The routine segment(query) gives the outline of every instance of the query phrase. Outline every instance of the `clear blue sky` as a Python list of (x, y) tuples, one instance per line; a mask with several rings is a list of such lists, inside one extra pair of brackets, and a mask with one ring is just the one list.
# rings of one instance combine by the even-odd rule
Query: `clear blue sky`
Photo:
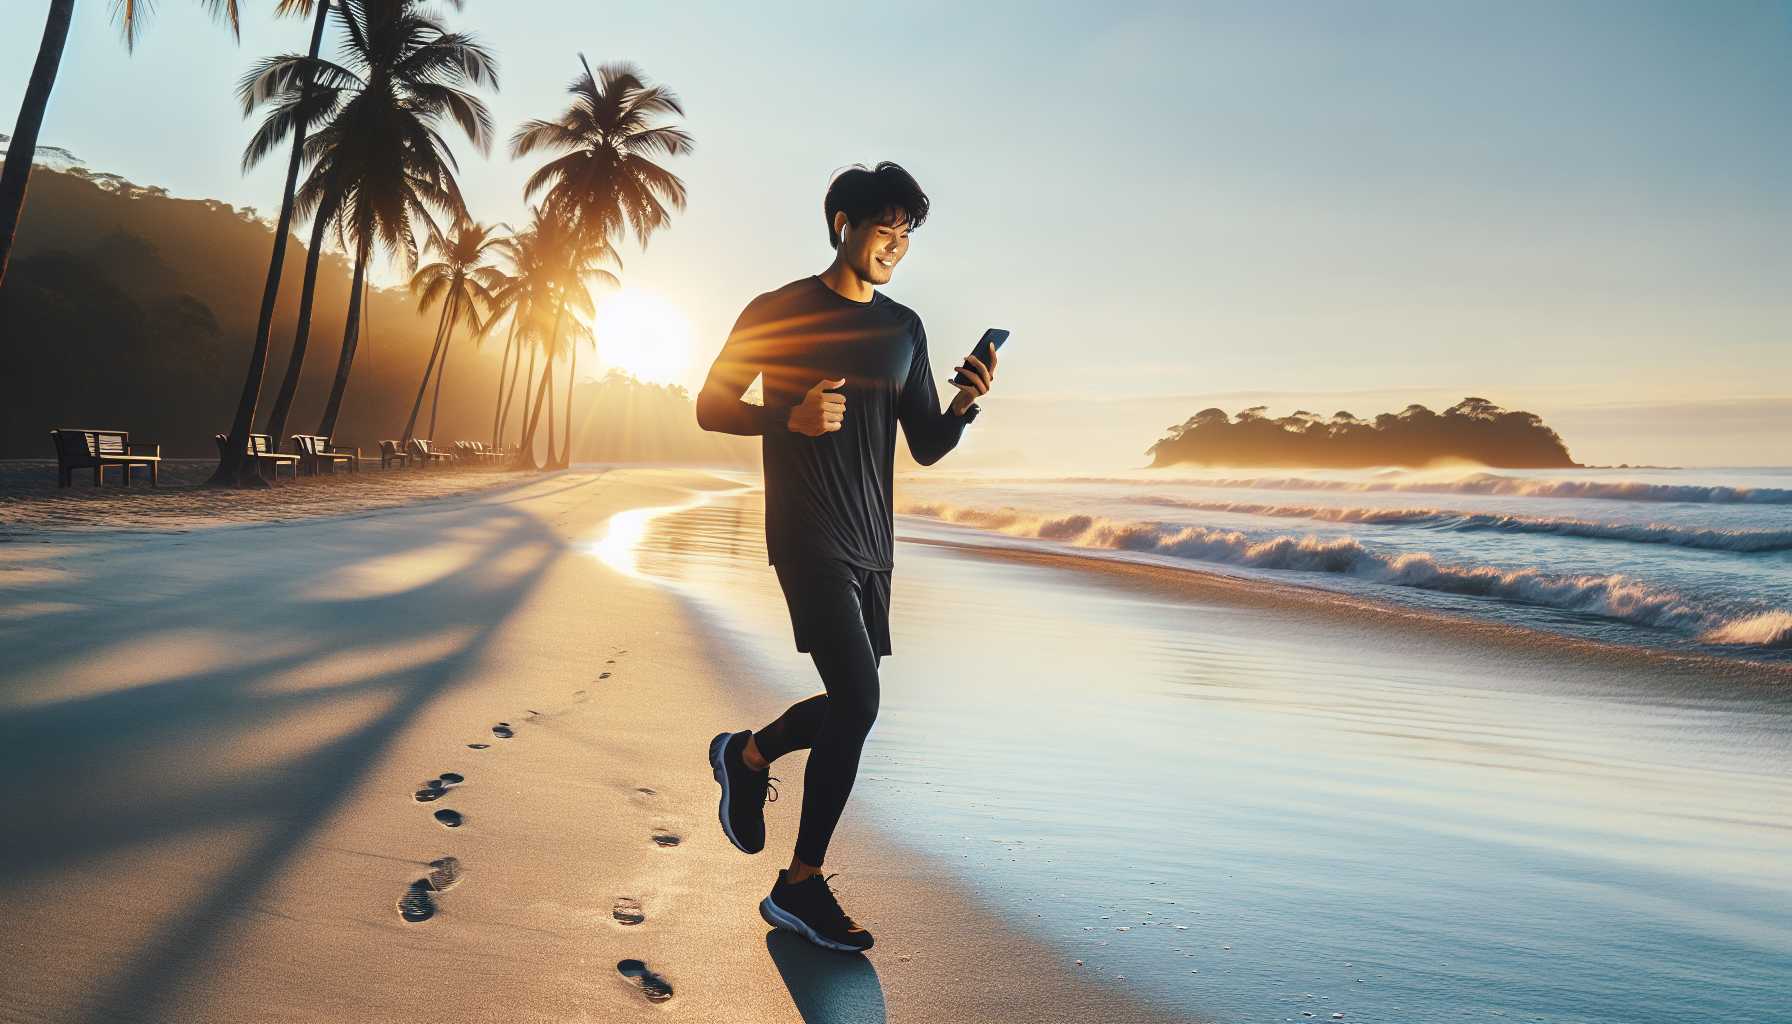
[[(1368, 413), (1473, 394), (1545, 414), (1584, 461), (1792, 464), (1792, 3), (1209, 3), (607, 4), (470, 0), (452, 22), (488, 41), (500, 57), (504, 89), (490, 101), (501, 131), (560, 110), (581, 49), (595, 62), (628, 58), (683, 97), (696, 155), (669, 163), (691, 188), (690, 208), (644, 252), (627, 251), (627, 282), (686, 309), (697, 341), (679, 379), (694, 387), (747, 298), (826, 265), (819, 201), (831, 170), (853, 161), (903, 161), (932, 194), (936, 209), (888, 292), (922, 313), (942, 375), (985, 325), (1009, 326), (1015, 337), (977, 442), (984, 457), (1032, 447), (1038, 430), (1066, 455), (1132, 464), (1163, 427), (1211, 404)], [(278, 166), (240, 176), (236, 163), (248, 130), (231, 99), (232, 84), (255, 57), (304, 46), (307, 25), (270, 18), (271, 2), (250, 3), (239, 48), (189, 0), (162, 0), (131, 57), (110, 24), (110, 2), (82, 0), (42, 140), (137, 181), (271, 211), (278, 204)], [(0, 118), (15, 113), (42, 26), (43, 0), (7, 0), (0, 32)], [(521, 219), (524, 165), (462, 149), (465, 188), (480, 219)]]

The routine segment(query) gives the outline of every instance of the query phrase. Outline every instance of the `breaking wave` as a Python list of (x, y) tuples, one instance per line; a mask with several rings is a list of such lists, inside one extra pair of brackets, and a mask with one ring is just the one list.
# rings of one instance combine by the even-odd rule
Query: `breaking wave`
[(1238, 531), (1168, 524), (1122, 521), (1082, 514), (1042, 516), (1011, 508), (980, 509), (929, 502), (904, 502), (899, 512), (1021, 537), (1036, 538), (1085, 548), (1143, 552), (1260, 569), (1335, 573), (1379, 584), (1510, 601), (1527, 605), (1590, 614), (1639, 625), (1691, 633), (1704, 643), (1777, 647), (1792, 646), (1792, 612), (1775, 609), (1738, 614), (1702, 606), (1680, 594), (1621, 574), (1557, 575), (1534, 568), (1511, 569), (1442, 563), (1428, 553), (1381, 554), (1349, 538), (1325, 539), (1310, 535), (1255, 538)]
[(1134, 502), (1214, 512), (1373, 525), (1408, 525), (1454, 531), (1487, 531), (1527, 533), (1669, 545), (1709, 550), (1755, 553), (1792, 550), (1792, 530), (1717, 529), (1658, 523), (1614, 523), (1574, 518), (1491, 513), (1477, 513), (1431, 508), (1382, 508), (1286, 505), (1240, 502), (1206, 502), (1159, 496), (1141, 496), (1128, 499)]

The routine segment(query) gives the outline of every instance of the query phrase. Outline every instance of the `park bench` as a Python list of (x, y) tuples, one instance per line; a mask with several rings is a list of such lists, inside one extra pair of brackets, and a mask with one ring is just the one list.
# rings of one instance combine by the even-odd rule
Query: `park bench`
[(455, 456), (449, 452), (432, 450), (429, 440), (413, 438), (409, 442), (411, 454), (416, 457), (421, 465), (426, 469), (437, 462), (449, 463), (455, 460)]
[(293, 438), (298, 448), (302, 463), (311, 475), (317, 475), (320, 467), (327, 465), (333, 474), (338, 464), (347, 464), (352, 471), (358, 472), (360, 465), (360, 448), (332, 445), (328, 436), (295, 434)]
[[(121, 472), (121, 484), (128, 486), (132, 467), (148, 468), (152, 487), (159, 484), (158, 466), (161, 459), (159, 444), (130, 441), (128, 432), (122, 431), (63, 428), (50, 431), (56, 449), (60, 487), (71, 487), (73, 469), (93, 468), (95, 486), (103, 485), (105, 469), (118, 468)], [(149, 449), (146, 454), (137, 449)]]
[(408, 468), (412, 457), (396, 440), (381, 440), (379, 444), (380, 448), (380, 460), (382, 469), (389, 469), (393, 463), (397, 463), (401, 466)]
[[(270, 435), (251, 433), (244, 453), (255, 459), (258, 474), (272, 477), (274, 482), (278, 482), (279, 470), (283, 467), (287, 468), (296, 479), (300, 456), (275, 451)], [(222, 458), (228, 444), (227, 434), (217, 433), (214, 438)]]

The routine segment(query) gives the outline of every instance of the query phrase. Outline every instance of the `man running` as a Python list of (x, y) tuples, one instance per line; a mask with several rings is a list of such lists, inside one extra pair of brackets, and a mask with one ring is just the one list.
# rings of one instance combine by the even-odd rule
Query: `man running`
[[(809, 748), (795, 854), (759, 907), (770, 925), (791, 929), (823, 947), (856, 952), (872, 947), (872, 935), (842, 910), (819, 868), (856, 776), (861, 750), (878, 711), (880, 658), (891, 653), (888, 624), (893, 541), (892, 473), (897, 422), (917, 463), (930, 466), (954, 448), (994, 378), (995, 355), (986, 366), (973, 355), (958, 369), (969, 379), (943, 412), (932, 377), (923, 323), (913, 311), (873, 288), (888, 282), (928, 212), (929, 200), (908, 172), (886, 160), (873, 170), (856, 165), (833, 178), (823, 204), (834, 260), (826, 270), (755, 297), (741, 314), (697, 397), (697, 421), (706, 430), (763, 436), (766, 547), (785, 597), (798, 651), (810, 653), (826, 691), (795, 704), (763, 729), (718, 734), (709, 747), (712, 770), (721, 787), (719, 818), (729, 841), (748, 854), (763, 850), (769, 765), (790, 751)], [(763, 406), (740, 401), (755, 376), (763, 379)]]

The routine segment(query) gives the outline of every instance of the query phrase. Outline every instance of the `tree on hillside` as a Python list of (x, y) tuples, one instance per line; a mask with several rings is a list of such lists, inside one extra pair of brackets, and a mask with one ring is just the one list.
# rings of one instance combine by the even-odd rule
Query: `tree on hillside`
[[(526, 198), (544, 192), (544, 205), (564, 219), (578, 238), (570, 253), (587, 260), (600, 259), (612, 236), (628, 227), (644, 249), (653, 233), (671, 223), (667, 205), (683, 210), (686, 200), (684, 183), (649, 157), (685, 155), (693, 149), (693, 140), (681, 127), (653, 123), (656, 114), (684, 114), (677, 98), (667, 87), (648, 85), (639, 69), (626, 62), (603, 64), (595, 74), (582, 54), (583, 73), (568, 86), (574, 100), (557, 119), (527, 121), (511, 138), (512, 155), (519, 158), (538, 151), (558, 154), (532, 174), (525, 187)], [(564, 458), (549, 454), (550, 464), (564, 465), (570, 458), (572, 391), (569, 381), (566, 417), (569, 445)]]
[[(72, 17), (75, 0), (51, 0), (45, 29), (9, 143), (4, 168), (0, 172), (0, 284), (3, 284), (37, 148), (37, 144), (51, 92), (56, 80)], [(140, 21), (148, 5), (130, 0), (116, 0), (113, 8), (122, 28), (128, 50), (133, 48)], [(201, 0), (202, 6), (227, 23), (240, 39), (237, 0)]]

